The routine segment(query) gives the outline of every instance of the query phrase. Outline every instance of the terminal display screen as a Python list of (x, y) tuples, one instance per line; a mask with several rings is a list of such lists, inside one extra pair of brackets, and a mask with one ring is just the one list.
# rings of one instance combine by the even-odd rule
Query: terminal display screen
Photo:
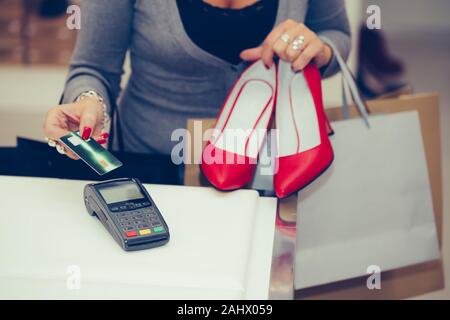
[(144, 196), (138, 186), (134, 183), (125, 183), (120, 185), (104, 187), (100, 188), (99, 190), (102, 196), (107, 204), (115, 203), (119, 202), (139, 199), (143, 199)]

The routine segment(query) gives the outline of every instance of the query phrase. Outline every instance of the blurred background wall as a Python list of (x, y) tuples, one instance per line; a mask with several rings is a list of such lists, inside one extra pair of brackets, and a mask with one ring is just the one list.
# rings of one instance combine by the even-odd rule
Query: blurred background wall
[(389, 31), (389, 36), (403, 36), (408, 34), (415, 37), (432, 34), (447, 36), (447, 39), (450, 31), (450, 21), (449, 17), (450, 9), (450, 1), (446, 0), (377, 0), (378, 1), (363, 0), (363, 6), (366, 7), (371, 4), (378, 4), (382, 9), (382, 28)]

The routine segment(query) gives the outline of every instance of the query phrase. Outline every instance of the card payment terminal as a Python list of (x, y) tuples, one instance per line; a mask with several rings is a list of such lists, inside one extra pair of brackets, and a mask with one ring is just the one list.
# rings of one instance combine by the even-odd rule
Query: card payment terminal
[(87, 210), (90, 215), (96, 215), (113, 237), (125, 251), (133, 251), (161, 246), (167, 243), (170, 238), (168, 227), (157, 207), (148, 193), (138, 179), (122, 178), (86, 185), (84, 189), (84, 199)]

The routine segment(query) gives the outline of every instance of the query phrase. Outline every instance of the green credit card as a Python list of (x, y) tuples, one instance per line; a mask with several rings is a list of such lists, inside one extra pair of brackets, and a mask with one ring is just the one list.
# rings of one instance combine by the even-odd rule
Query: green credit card
[(94, 139), (83, 140), (77, 131), (74, 131), (59, 139), (64, 145), (74, 153), (100, 175), (102, 175), (122, 166), (122, 162), (117, 159), (116, 157), (103, 147)]

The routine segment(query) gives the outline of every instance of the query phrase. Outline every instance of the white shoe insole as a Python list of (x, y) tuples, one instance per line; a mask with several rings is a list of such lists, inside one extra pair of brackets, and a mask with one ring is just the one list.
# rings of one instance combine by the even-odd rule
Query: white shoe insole
[[(256, 158), (266, 135), (268, 123), (273, 112), (276, 81), (275, 66), (267, 70), (261, 62), (257, 62), (244, 74), (234, 88), (229, 97), (216, 126), (216, 131), (211, 139), (217, 147), (227, 151), (235, 153), (239, 155)], [(236, 101), (236, 103), (233, 109), (231, 108)]]
[(305, 78), (303, 72), (296, 72), (292, 71), (290, 64), (280, 60), (279, 67), (279, 80), (278, 95), (276, 111), (276, 126), (278, 130), (278, 143), (279, 157), (287, 156), (306, 151), (316, 147), (321, 143), (320, 133), (317, 114), (314, 101)]

